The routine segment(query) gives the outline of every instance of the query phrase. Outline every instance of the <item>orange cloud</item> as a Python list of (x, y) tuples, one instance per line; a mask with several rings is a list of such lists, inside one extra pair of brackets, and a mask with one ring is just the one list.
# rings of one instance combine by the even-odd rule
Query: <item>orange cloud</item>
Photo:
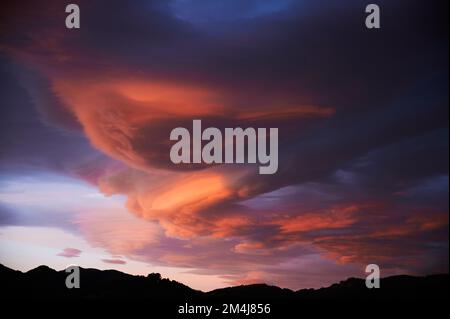
[(332, 208), (324, 212), (306, 213), (299, 216), (278, 220), (274, 221), (273, 223), (280, 226), (282, 232), (287, 233), (312, 231), (322, 229), (344, 228), (351, 225), (357, 221), (356, 213), (361, 209), (359, 206), (353, 205), (349, 206)]
[(408, 218), (403, 224), (395, 225), (382, 225), (379, 230), (376, 230), (371, 236), (378, 237), (398, 237), (416, 235), (423, 232), (432, 231), (444, 227), (448, 225), (448, 214), (444, 214), (422, 215), (415, 215)]

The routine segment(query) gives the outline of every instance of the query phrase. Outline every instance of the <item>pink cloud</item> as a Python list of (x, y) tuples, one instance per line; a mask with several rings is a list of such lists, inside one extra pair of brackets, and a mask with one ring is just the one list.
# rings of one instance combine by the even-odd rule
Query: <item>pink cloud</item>
[(59, 256), (68, 258), (72, 258), (79, 257), (82, 251), (78, 249), (74, 248), (66, 248), (61, 252), (56, 255)]
[(114, 264), (126, 264), (126, 261), (119, 259), (103, 259), (101, 260), (105, 263)]

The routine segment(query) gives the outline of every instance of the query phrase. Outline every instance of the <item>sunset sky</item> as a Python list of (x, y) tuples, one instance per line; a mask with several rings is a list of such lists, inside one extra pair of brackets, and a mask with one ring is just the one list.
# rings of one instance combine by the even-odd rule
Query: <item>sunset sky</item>
[[(204, 0), (74, 1), (81, 9), (81, 29), (66, 29), (65, 1), (56, 1), (16, 1), (1, 7), (0, 24), (0, 264), (25, 271), (42, 264), (61, 270), (70, 264), (102, 269), (115, 269), (134, 274), (158, 273), (197, 289), (208, 290), (224, 286), (263, 282), (293, 289), (325, 286), (351, 276), (363, 278), (365, 265), (373, 263), (380, 265), (382, 275), (448, 273), (448, 241), (449, 198), (448, 1), (403, 0), (375, 2), (382, 8), (381, 30), (365, 29), (365, 1), (241, 0), (208, 1)], [(191, 128), (193, 119), (201, 119), (203, 127), (279, 127), (279, 166), (276, 175), (258, 175), (258, 165), (238, 164), (216, 165), (175, 165), (169, 159), (171, 129), (181, 126)]]

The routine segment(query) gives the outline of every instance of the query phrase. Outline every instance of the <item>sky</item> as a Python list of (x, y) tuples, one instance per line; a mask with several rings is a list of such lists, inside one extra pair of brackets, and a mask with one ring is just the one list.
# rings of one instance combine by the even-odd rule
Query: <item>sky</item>
[[(61, 270), (70, 265), (144, 274), (156, 272), (200, 290), (260, 282), (295, 289), (326, 286), (349, 277), (363, 277), (366, 264), (379, 264), (382, 276), (401, 274), (423, 275), (448, 272), (448, 218), (449, 214), (448, 141), (448, 5), (446, 1), (379, 1), (382, 29), (369, 31), (364, 25), (366, 4), (362, 1), (255, 1), (158, 0), (126, 1), (76, 1), (81, 10), (81, 29), (66, 29), (64, 1), (31, 1), (6, 4), (0, 15), (0, 263), (23, 272), (42, 264)], [(259, 175), (257, 165), (235, 164), (213, 165), (174, 165), (170, 160), (170, 131), (176, 127), (192, 127), (192, 119), (201, 119), (203, 127), (279, 127), (279, 165), (276, 175)]]

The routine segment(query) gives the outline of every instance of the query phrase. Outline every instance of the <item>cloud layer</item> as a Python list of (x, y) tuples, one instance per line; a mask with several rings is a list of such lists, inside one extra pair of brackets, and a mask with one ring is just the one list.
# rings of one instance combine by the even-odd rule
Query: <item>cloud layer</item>
[[(383, 30), (371, 33), (363, 27), (364, 4), (358, 0), (339, 5), (330, 1), (316, 1), (305, 4), (292, 1), (254, 2), (220, 1), (213, 5), (198, 1), (139, 1), (132, 6), (122, 1), (95, 2), (79, 1), (83, 16), (80, 30), (65, 30), (63, 5), (56, 1), (48, 1), (45, 10), (32, 10), (30, 3), (8, 7), (1, 27), (5, 35), (0, 47), (6, 56), (5, 62), (24, 88), (10, 84), (11, 89), (27, 94), (35, 108), (28, 113), (16, 113), (14, 104), (25, 106), (31, 102), (6, 94), (10, 107), (2, 108), (5, 136), (25, 136), (15, 145), (2, 138), (2, 166), (12, 170), (25, 167), (48, 169), (76, 177), (97, 186), (106, 195), (126, 195), (126, 209), (135, 216), (122, 217), (110, 212), (80, 212), (72, 222), (93, 245), (100, 245), (111, 252), (154, 263), (188, 268), (199, 274), (219, 274), (233, 282), (269, 281), (290, 286), (321, 285), (351, 274), (360, 275), (364, 264), (377, 263), (388, 273), (426, 273), (448, 270), (448, 59), (447, 3), (441, 2), (409, 1), (383, 2)], [(279, 171), (273, 176), (258, 175), (256, 166), (240, 165), (172, 165), (169, 156), (169, 131), (178, 126), (190, 127), (193, 119), (201, 119), (204, 126), (227, 127), (278, 127), (280, 139)], [(33, 134), (51, 138), (35, 142)], [(208, 18), (220, 12), (219, 22)], [(23, 132), (24, 123), (31, 123)]]

